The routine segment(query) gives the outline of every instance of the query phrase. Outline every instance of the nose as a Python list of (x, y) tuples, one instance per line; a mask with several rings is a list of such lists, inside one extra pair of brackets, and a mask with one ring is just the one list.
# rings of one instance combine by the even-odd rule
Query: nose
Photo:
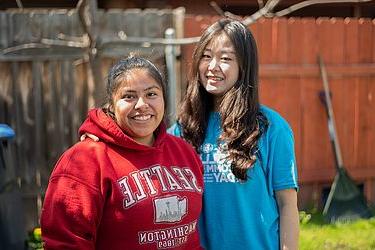
[(144, 107), (148, 105), (147, 102), (146, 103), (143, 97), (139, 97), (136, 103), (135, 108), (135, 109), (139, 109)]
[(208, 63), (208, 70), (213, 70), (218, 66), (217, 61), (215, 58), (211, 58), (213, 59)]

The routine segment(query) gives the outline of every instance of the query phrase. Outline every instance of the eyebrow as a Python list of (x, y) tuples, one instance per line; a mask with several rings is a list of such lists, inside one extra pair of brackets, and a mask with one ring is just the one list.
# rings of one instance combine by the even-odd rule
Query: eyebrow
[[(221, 49), (221, 52), (224, 53), (229, 53), (236, 54), (235, 51), (234, 51), (230, 49)], [(208, 48), (207, 48), (203, 51), (207, 51), (211, 52), (212, 50)]]
[[(162, 90), (160, 89), (162, 88), (158, 85), (154, 85), (152, 86), (151, 86), (147, 88), (142, 90), (143, 91), (148, 91), (154, 89)], [(133, 93), (138, 92), (135, 90), (129, 89), (125, 89), (128, 87), (124, 87), (123, 90), (124, 92)]]
[(144, 89), (146, 91), (154, 89), (160, 89), (162, 88), (158, 85), (154, 85), (148, 88)]

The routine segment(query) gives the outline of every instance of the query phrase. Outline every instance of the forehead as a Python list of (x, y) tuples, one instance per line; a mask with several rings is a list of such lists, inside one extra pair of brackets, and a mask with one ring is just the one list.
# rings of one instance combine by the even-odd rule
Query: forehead
[(149, 70), (141, 68), (142, 69), (134, 69), (130, 70), (123, 75), (119, 80), (119, 88), (121, 89), (125, 88), (130, 89), (134, 88), (137, 89), (146, 89), (154, 86), (159, 88), (161, 87), (157, 80), (155, 80)]
[(205, 50), (218, 50), (223, 51), (234, 52), (235, 50), (233, 45), (230, 39), (226, 33), (222, 32), (212, 38), (207, 44), (205, 48)]

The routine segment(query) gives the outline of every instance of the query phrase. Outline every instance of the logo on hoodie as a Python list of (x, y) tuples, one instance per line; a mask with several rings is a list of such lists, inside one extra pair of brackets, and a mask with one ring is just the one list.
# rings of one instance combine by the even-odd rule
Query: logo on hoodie
[(158, 223), (163, 223), (167, 222), (171, 223), (179, 221), (181, 221), (182, 217), (186, 214), (187, 210), (187, 199), (185, 198), (181, 198), (177, 195), (175, 196), (160, 198), (155, 199), (154, 202), (155, 210), (154, 208), (155, 216), (155, 222)]

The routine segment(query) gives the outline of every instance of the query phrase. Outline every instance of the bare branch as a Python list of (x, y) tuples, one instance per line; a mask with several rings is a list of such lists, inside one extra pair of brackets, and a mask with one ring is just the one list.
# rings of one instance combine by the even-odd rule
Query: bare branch
[(259, 8), (260, 9), (264, 7), (264, 3), (263, 0), (257, 0)]
[[(122, 40), (113, 41), (105, 43), (102, 43), (100, 47), (105, 47), (114, 44), (124, 45), (129, 44), (138, 44), (144, 47), (148, 47), (152, 45), (184, 45), (193, 44), (199, 41), (200, 37), (196, 37), (173, 39), (156, 38), (140, 37), (122, 37)], [(10, 47), (0, 50), (0, 54), (6, 54), (27, 49), (34, 49), (49, 48), (57, 46), (59, 47), (82, 48), (89, 48), (89, 43), (88, 38), (83, 37), (82, 41), (77, 41), (76, 37), (76, 41), (66, 40), (61, 40), (47, 39), (43, 38), (40, 43), (29, 43), (16, 46)]]
[(94, 100), (96, 105), (99, 105), (101, 99), (104, 92), (102, 81), (103, 79), (101, 68), (101, 60), (98, 53), (98, 39), (100, 43), (100, 36), (98, 31), (97, 10), (97, 0), (80, 0), (77, 5), (78, 13), (80, 19), (84, 30), (87, 35), (88, 39), (88, 47), (86, 47), (87, 51), (89, 65), (88, 69), (89, 81), (93, 83), (91, 91), (94, 93)]
[(41, 40), (41, 44), (53, 46), (60, 46), (76, 48), (87, 48), (89, 47), (89, 43), (88, 39), (85, 40), (81, 42), (77, 41), (73, 41), (57, 40), (42, 38)]
[(280, 1), (281, 0), (269, 0), (265, 5), (265, 6), (253, 14), (249, 17), (245, 18), (242, 22), (246, 25), (248, 25), (255, 22), (257, 20), (263, 16), (267, 16), (268, 14), (273, 12), (273, 10), (275, 7)]
[(236, 20), (241, 21), (244, 19), (240, 16), (234, 14), (228, 11), (225, 11), (225, 12), (219, 7), (215, 1), (211, 1), (210, 3), (211, 7), (213, 7), (216, 12), (221, 16)]
[(242, 21), (244, 18), (238, 15), (236, 15), (230, 12), (226, 11), (225, 14), (225, 16), (231, 19), (238, 20), (238, 21)]
[(312, 5), (320, 4), (335, 3), (357, 3), (370, 2), (374, 0), (306, 0), (308, 1), (304, 1), (291, 6), (285, 9), (272, 14), (272, 16), (277, 16), (279, 17), (287, 15), (299, 9)]
[(83, 27), (84, 32), (88, 35), (89, 41), (89, 46), (90, 50), (89, 53), (97, 54), (96, 53), (96, 45), (98, 41), (98, 30), (96, 22), (95, 24), (97, 12), (97, 5), (96, 0), (79, 0), (76, 7), (78, 14), (80, 20)]
[(63, 33), (59, 33), (58, 35), (57, 33), (57, 37), (58, 39), (67, 41), (67, 40), (71, 41), (80, 42), (86, 42), (88, 41), (88, 37), (87, 34), (83, 34), (82, 36), (73, 36), (67, 35)]
[(225, 17), (225, 13), (218, 5), (215, 1), (211, 1), (210, 4), (211, 7), (221, 16)]
[(1, 54), (7, 54), (18, 51), (28, 49), (32, 49), (39, 48), (37, 49), (44, 48), (50, 48), (50, 46), (45, 44), (39, 43), (27, 43), (29, 44), (24, 44), (11, 47), (6, 48), (1, 50), (0, 51)]
[(18, 8), (23, 9), (23, 5), (21, 0), (16, 0), (17, 6)]
[(93, 33), (93, 31), (92, 27), (93, 23), (92, 16), (91, 17), (90, 12), (89, 7), (90, 9), (89, 2), (87, 2), (91, 0), (79, 0), (79, 1), (76, 8), (77, 8), (78, 15), (83, 27), (84, 32), (88, 35), (90, 42), (90, 47), (94, 47), (96, 42), (96, 34)]
[(200, 39), (200, 37), (179, 38), (170, 39), (158, 38), (138, 37), (127, 37), (123, 39), (118, 41), (113, 41), (105, 43), (103, 44), (126, 44), (130, 43), (137, 44), (144, 44), (146, 43), (152, 45), (152, 44), (159, 45), (183, 45), (192, 44), (198, 42)]

